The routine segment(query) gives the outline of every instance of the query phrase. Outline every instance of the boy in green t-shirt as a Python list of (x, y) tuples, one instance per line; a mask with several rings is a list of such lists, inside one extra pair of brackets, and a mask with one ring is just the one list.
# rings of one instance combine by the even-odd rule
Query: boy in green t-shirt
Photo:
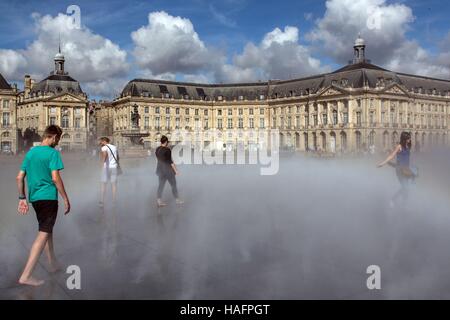
[(55, 148), (59, 141), (62, 134), (61, 128), (52, 124), (44, 132), (42, 142), (40, 146), (36, 146), (29, 150), (24, 159), (21, 168), (17, 177), (17, 182), (19, 194), (19, 199), (18, 212), (24, 215), (28, 213), (29, 207), (25, 193), (25, 177), (27, 178), (28, 192), (28, 197), (35, 211), (39, 225), (39, 232), (31, 248), (29, 257), (23, 272), (19, 279), (19, 283), (27, 285), (38, 286), (44, 283), (44, 281), (33, 278), (32, 273), (44, 248), (46, 252), (50, 266), (50, 271), (55, 272), (60, 269), (54, 253), (52, 231), (56, 220), (58, 208), (58, 190), (64, 201), (66, 215), (70, 210), (70, 203), (63, 184), (59, 171), (64, 168), (60, 154)]

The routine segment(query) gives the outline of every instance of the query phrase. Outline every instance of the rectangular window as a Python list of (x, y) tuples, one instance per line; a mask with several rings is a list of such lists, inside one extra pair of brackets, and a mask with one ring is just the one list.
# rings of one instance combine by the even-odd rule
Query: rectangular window
[(180, 127), (180, 118), (177, 117), (175, 121), (175, 125), (176, 129), (179, 129)]
[(10, 125), (10, 113), (8, 112), (4, 112), (2, 118), (2, 125), (7, 127), (8, 126)]
[(374, 122), (374, 113), (372, 110), (369, 115), (369, 120), (370, 124), (373, 124)]
[(166, 117), (166, 125), (165, 123), (166, 129), (168, 129), (170, 128), (170, 117)]
[(147, 105), (144, 109), (144, 113), (149, 113), (149, 108)]
[(195, 116), (198, 116), (199, 114), (199, 109), (195, 109)]
[(300, 126), (300, 116), (296, 116), (296, 127), (299, 128)]
[(49, 119), (49, 125), (56, 125), (56, 118), (55, 116), (51, 116)]
[(250, 108), (249, 111), (249, 115), (253, 115), (254, 113), (253, 108)]
[(217, 127), (218, 129), (222, 129), (223, 124), (222, 123), (222, 119), (218, 119), (217, 122)]
[(189, 115), (189, 108), (186, 108), (185, 111), (185, 115)]
[(61, 122), (62, 128), (68, 128), (69, 126), (69, 117), (67, 115), (63, 115), (62, 117), (62, 121)]
[(155, 120), (155, 127), (158, 131), (160, 128), (160, 117), (156, 117)]
[(260, 118), (260, 123), (259, 127), (261, 128), (265, 128), (265, 119), (264, 118)]
[(232, 110), (233, 111), (232, 109), (228, 109), (228, 116), (232, 116), (233, 114)]
[(166, 109), (166, 114), (170, 114), (170, 109), (168, 106)]
[(233, 127), (233, 120), (232, 119), (228, 119), (228, 123), (227, 123), (228, 125), (228, 129), (232, 129)]
[(160, 113), (160, 108), (159, 107), (155, 107), (155, 113), (158, 114)]
[(343, 115), (343, 120), (344, 124), (348, 124), (348, 112), (344, 112)]
[(74, 127), (76, 128), (80, 128), (81, 126), (81, 118), (75, 118), (75, 122)]
[(239, 114), (240, 116), (243, 115), (243, 109), (241, 108), (239, 108)]
[(361, 112), (357, 112), (356, 115), (356, 119), (357, 125), (361, 125)]
[(327, 123), (328, 117), (327, 119), (327, 114), (325, 113), (323, 114), (322, 115), (322, 120), (324, 125), (328, 124)]
[(144, 118), (144, 129), (149, 129), (149, 117), (147, 116), (145, 117)]
[(262, 108), (260, 108), (260, 115), (264, 115), (264, 109)]
[(9, 109), (9, 100), (3, 100), (3, 108), (5, 109)]
[(318, 125), (318, 118), (316, 114), (314, 114), (313, 117), (313, 125), (316, 126)]
[(243, 120), (244, 119), (240, 118), (238, 120), (238, 126), (241, 130), (243, 127)]
[(218, 109), (218, 110), (217, 113), (218, 111), (218, 116), (222, 116), (222, 109)]
[(55, 107), (51, 107), (50, 110), (50, 114), (56, 114), (56, 108)]
[(206, 108), (204, 111), (204, 116), (208, 116), (208, 111)]

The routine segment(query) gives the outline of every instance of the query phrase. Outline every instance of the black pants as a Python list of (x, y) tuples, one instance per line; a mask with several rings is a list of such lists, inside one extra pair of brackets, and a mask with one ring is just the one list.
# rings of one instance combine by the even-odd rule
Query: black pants
[(163, 174), (159, 175), (159, 182), (157, 194), (158, 199), (162, 198), (162, 194), (166, 181), (168, 181), (172, 189), (172, 192), (175, 198), (178, 198), (178, 192), (176, 183), (176, 179), (174, 174), (172, 174), (166, 175)]

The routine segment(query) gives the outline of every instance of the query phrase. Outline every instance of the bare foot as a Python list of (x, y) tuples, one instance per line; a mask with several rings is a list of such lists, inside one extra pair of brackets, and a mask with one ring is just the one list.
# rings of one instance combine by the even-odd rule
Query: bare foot
[(160, 207), (166, 206), (167, 204), (160, 200), (157, 201), (157, 206)]
[(32, 277), (31, 277), (27, 279), (20, 278), (18, 282), (20, 283), (18, 284), (34, 286), (39, 286), (43, 284), (44, 284), (44, 280), (39, 280)]

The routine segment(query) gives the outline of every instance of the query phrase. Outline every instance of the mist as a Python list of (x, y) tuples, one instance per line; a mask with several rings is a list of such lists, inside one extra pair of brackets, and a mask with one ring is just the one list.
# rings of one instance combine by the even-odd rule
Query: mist
[[(119, 177), (119, 196), (115, 207), (108, 199), (103, 211), (98, 205), (99, 196), (100, 166), (98, 161), (68, 154), (62, 156), (66, 167), (62, 174), (73, 210), (66, 217), (62, 213), (62, 201), (54, 231), (56, 255), (63, 266), (78, 265), (81, 269), (81, 290), (69, 290), (66, 286), (67, 273), (51, 275), (47, 272), (46, 256), (42, 256), (35, 274), (47, 281), (41, 288), (25, 288), (15, 285), (37, 231), (37, 224), (33, 209), (24, 217), (17, 215), (17, 193), (14, 179), (21, 161), (3, 160), (0, 170), (0, 298), (17, 299), (337, 299), (450, 299), (450, 262), (448, 248), (450, 240), (450, 174), (448, 167), (450, 151), (432, 151), (417, 155), (413, 154), (411, 160), (419, 169), (420, 174), (411, 190), (408, 203), (389, 208), (389, 200), (400, 187), (392, 167), (375, 168), (384, 155), (361, 158), (319, 159), (297, 154), (280, 156), (279, 171), (276, 175), (261, 176), (259, 165), (180, 165), (177, 180), (180, 195), (186, 202), (180, 206), (176, 205), (171, 193), (170, 186), (166, 184), (163, 198), (169, 205), (159, 210), (156, 206), (157, 180), (154, 155), (146, 159), (123, 159), (122, 164), (125, 174)], [(366, 268), (377, 264), (381, 270), (381, 290), (368, 290)]]

